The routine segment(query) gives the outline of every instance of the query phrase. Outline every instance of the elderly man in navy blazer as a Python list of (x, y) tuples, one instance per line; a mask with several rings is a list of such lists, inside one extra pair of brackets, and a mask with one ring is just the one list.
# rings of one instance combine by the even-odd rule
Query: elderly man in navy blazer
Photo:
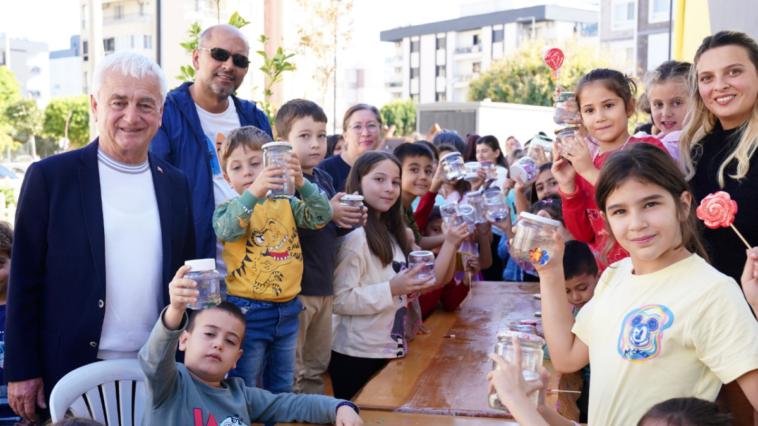
[(18, 205), (7, 307), (5, 378), (9, 385), (9, 404), (26, 422), (32, 422), (43, 410), (54, 386), (64, 375), (77, 368), (101, 359), (136, 358), (139, 349), (146, 343), (163, 307), (169, 303), (168, 285), (177, 270), (185, 261), (196, 257), (191, 192), (186, 175), (148, 152), (150, 142), (160, 126), (168, 84), (159, 66), (142, 55), (124, 52), (106, 56), (93, 73), (91, 107), (101, 136), (83, 149), (57, 155), (33, 164), (26, 173)]

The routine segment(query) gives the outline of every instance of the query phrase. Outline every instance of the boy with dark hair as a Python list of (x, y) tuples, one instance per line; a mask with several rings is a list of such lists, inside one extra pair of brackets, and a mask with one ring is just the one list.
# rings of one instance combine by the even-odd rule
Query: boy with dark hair
[(566, 285), (566, 291), (569, 302), (575, 307), (575, 313), (591, 300), (600, 277), (600, 271), (595, 258), (587, 244), (573, 240), (565, 242), (565, 249), (563, 261), (564, 274)]
[[(330, 221), (332, 212), (329, 200), (324, 192), (304, 178), (297, 157), (293, 154), (285, 168), (274, 164), (263, 167), (262, 145), (272, 141), (270, 136), (261, 130), (251, 126), (233, 129), (222, 144), (219, 155), (225, 178), (229, 184), (240, 196), (223, 203), (215, 209), (213, 226), (218, 238), (224, 242), (223, 259), (228, 269), (226, 279), (228, 300), (236, 305), (246, 314), (247, 329), (242, 348), (246, 351), (229, 375), (243, 378), (248, 387), (255, 386), (262, 370), (262, 386), (273, 393), (291, 392), (294, 383), (298, 318), (303, 309), (298, 297), (303, 271), (303, 260), (298, 228), (322, 228)], [(280, 200), (266, 199), (267, 191), (282, 188), (285, 173), (293, 176), (295, 186), (302, 197)]]
[(6, 304), (8, 285), (8, 280), (11, 263), (11, 257), (13, 238), (13, 230), (10, 224), (4, 221), (0, 221), (0, 422), (6, 421), (11, 422), (21, 422), (22, 419), (10, 408), (8, 401), (7, 385), (3, 379), (3, 373), (5, 346), (4, 338), (5, 334)]
[[(185, 265), (177, 273), (169, 285), (170, 305), (164, 309), (139, 357), (139, 362), (146, 376), (147, 402), (143, 420), (144, 425), (183, 426), (192, 425), (197, 426), (233, 424), (243, 426), (266, 422), (291, 422), (332, 423), (355, 426), (363, 425), (356, 407), (349, 402), (323, 396), (282, 393), (277, 395), (245, 384), (241, 378), (225, 378), (243, 354), (241, 346), (246, 334), (246, 317), (237, 306), (229, 302), (224, 302), (212, 308), (196, 311), (188, 318), (186, 314), (186, 303), (195, 303), (198, 293), (195, 281), (183, 277), (191, 268)], [(174, 358), (177, 342), (180, 351), (185, 352), (185, 364), (176, 363)]]
[(336, 259), (338, 237), (348, 233), (361, 219), (360, 208), (343, 206), (338, 202), (345, 193), (335, 193), (331, 176), (323, 170), (314, 168), (324, 159), (327, 147), (326, 136), (327, 117), (322, 108), (313, 102), (301, 98), (286, 102), (279, 110), (275, 120), (278, 140), (289, 142), (300, 161), (303, 176), (311, 183), (319, 187), (326, 195), (332, 206), (332, 220), (320, 229), (298, 228), (303, 256), (303, 274), (299, 298), (304, 308), (298, 316), (299, 322), (296, 352), (295, 376), (293, 392), (301, 394), (324, 394), (324, 383), (320, 376), (327, 370), (331, 357), (333, 289), (333, 277)]

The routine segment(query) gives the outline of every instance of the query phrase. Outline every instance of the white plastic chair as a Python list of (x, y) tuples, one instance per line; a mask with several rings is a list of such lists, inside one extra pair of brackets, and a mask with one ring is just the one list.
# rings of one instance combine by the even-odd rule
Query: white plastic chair
[(128, 360), (112, 360), (98, 362), (81, 367), (69, 373), (60, 380), (53, 389), (50, 400), (50, 409), (53, 422), (61, 420), (68, 411), (77, 416), (96, 420), (107, 426), (141, 426), (146, 397), (144, 374), (136, 359)]

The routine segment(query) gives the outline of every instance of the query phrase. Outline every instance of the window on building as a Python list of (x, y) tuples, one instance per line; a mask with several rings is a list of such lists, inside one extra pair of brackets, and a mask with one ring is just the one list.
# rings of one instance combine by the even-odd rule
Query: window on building
[(479, 35), (474, 35), (473, 38), (473, 45), (479, 45), (481, 41)]
[(395, 74), (401, 74), (402, 72), (402, 67), (395, 67), (394, 70)]
[(493, 42), (502, 42), (504, 39), (504, 29), (500, 29), (498, 30), (493, 30), (492, 39)]
[(436, 40), (436, 50), (444, 50), (446, 47), (446, 37), (438, 37)]
[(124, 5), (118, 5), (115, 7), (114, 14), (114, 18), (118, 20), (121, 19), (123, 19), (124, 15)]
[(420, 51), (420, 41), (411, 41), (411, 53), (416, 53)]
[(613, 3), (612, 29), (615, 30), (629, 29), (634, 27), (635, 19), (635, 2), (628, 0), (614, 0)]
[(144, 48), (147, 49), (151, 49), (153, 48), (152, 43), (152, 35), (144, 35)]
[(438, 102), (445, 102), (446, 100), (446, 94), (443, 92), (437, 92), (435, 97), (435, 101)]
[(651, 23), (664, 22), (669, 20), (670, 12), (670, 4), (669, 0), (649, 0), (649, 22)]
[(82, 40), (82, 51), (83, 61), (88, 61), (88, 41), (84, 40), (83, 42)]
[(40, 68), (35, 66), (30, 69), (30, 72), (34, 74), (37, 74), (41, 72), (41, 70)]
[(82, 8), (82, 28), (85, 29), (89, 29), (89, 6), (87, 5), (83, 5)]
[(472, 73), (479, 73), (481, 70), (481, 62), (474, 62), (472, 65)]
[(446, 75), (446, 69), (445, 65), (437, 65), (436, 68), (436, 76), (439, 77), (443, 77), (443, 79)]
[(420, 98), (419, 94), (415, 94), (411, 95), (412, 102), (415, 104), (418, 104), (420, 100)]
[(104, 47), (104, 49), (106, 53), (113, 53), (115, 50), (115, 39), (113, 38), (103, 39)]
[(83, 82), (82, 86), (83, 88), (83, 92), (85, 95), (89, 94), (89, 83), (88, 72), (85, 71), (83, 74)]
[(411, 79), (418, 78), (419, 78), (420, 72), (419, 73), (419, 68), (411, 68), (411, 72), (410, 77)]
[(141, 2), (139, 3), (140, 9), (140, 15), (148, 15), (150, 14), (149, 7), (150, 2)]

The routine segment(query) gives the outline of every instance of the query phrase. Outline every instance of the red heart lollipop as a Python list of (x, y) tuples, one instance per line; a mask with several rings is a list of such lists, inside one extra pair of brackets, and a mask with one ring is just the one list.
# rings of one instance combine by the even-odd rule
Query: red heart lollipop
[(564, 53), (558, 48), (551, 48), (544, 54), (544, 59), (547, 65), (553, 70), (558, 70), (562, 65), (564, 61)]
[(737, 203), (731, 199), (729, 194), (723, 191), (719, 191), (704, 198), (696, 211), (698, 218), (704, 221), (705, 225), (711, 229), (715, 229), (719, 227), (730, 227), (734, 221), (734, 216), (738, 210)]

